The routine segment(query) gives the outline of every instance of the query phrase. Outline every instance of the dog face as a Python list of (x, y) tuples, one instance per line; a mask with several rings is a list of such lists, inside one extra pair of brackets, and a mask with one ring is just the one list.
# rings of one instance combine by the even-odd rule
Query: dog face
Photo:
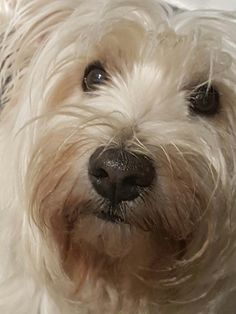
[[(158, 302), (172, 299), (184, 302), (208, 293), (225, 274), (218, 266), (226, 262), (232, 249), (231, 241), (234, 233), (233, 201), (234, 197), (235, 93), (235, 37), (233, 21), (218, 13), (212, 13), (212, 20), (202, 13), (177, 13), (155, 1), (88, 1), (52, 1), (52, 3), (34, 1), (23, 9), (21, 15), (5, 38), (3, 73), (10, 73), (12, 78), (5, 88), (4, 95), (8, 100), (2, 114), (4, 123), (11, 129), (18, 145), (18, 166), (21, 170), (21, 193), (26, 217), (31, 220), (26, 231), (35, 237), (40, 254), (36, 256), (31, 240), (26, 240), (31, 248), (30, 258), (53, 278), (51, 285), (55, 285), (66, 276), (73, 285), (72, 291), (76, 295), (88, 278), (107, 282), (113, 288), (120, 289), (133, 298), (147, 297)], [(210, 285), (205, 284), (214, 272), (216, 274)]]

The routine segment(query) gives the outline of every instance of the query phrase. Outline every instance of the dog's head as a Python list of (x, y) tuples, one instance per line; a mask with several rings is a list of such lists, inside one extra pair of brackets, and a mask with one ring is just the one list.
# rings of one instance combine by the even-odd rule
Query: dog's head
[[(192, 297), (199, 298), (209, 292), (218, 280), (225, 276), (221, 266), (228, 258), (234, 231), (234, 213), (235, 131), (236, 27), (231, 16), (218, 13), (188, 12), (178, 13), (157, 1), (122, 0), (116, 1), (79, 0), (45, 1), (33, 1), (24, 7), (5, 36), (3, 72), (12, 74), (4, 93), (8, 103), (3, 111), (3, 119), (10, 120), (9, 111), (14, 118), (13, 132), (20, 141), (19, 164), (22, 173), (23, 199), (30, 222), (28, 229), (35, 234), (42, 251), (36, 257), (54, 280), (62, 275), (54, 269), (56, 261), (77, 288), (88, 278), (105, 280), (112, 286), (136, 297), (151, 295), (151, 299), (189, 301)], [(210, 285), (201, 279), (209, 280), (214, 272), (215, 276)], [(184, 285), (184, 294), (180, 292)]]

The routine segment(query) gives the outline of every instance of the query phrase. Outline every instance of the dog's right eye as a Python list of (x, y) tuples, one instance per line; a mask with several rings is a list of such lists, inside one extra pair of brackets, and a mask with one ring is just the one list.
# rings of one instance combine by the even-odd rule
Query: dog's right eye
[(104, 84), (104, 82), (108, 79), (108, 75), (103, 66), (100, 62), (96, 62), (87, 66), (84, 73), (83, 82), (82, 86), (84, 91), (87, 92), (89, 92), (95, 90), (99, 85)]
[(195, 89), (190, 95), (188, 99), (190, 103), (190, 110), (192, 113), (207, 116), (211, 116), (215, 114), (219, 111), (220, 103), (220, 99), (219, 93), (216, 87), (212, 86), (208, 86), (208, 84), (205, 84)]

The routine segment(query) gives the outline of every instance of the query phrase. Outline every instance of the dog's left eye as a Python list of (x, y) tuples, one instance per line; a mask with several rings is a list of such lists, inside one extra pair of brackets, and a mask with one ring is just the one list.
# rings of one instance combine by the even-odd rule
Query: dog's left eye
[(213, 86), (209, 86), (208, 83), (197, 88), (189, 95), (188, 99), (190, 103), (189, 107), (191, 112), (196, 114), (207, 115), (207, 116), (216, 114), (219, 110), (220, 103), (218, 90)]
[(104, 84), (104, 82), (108, 79), (108, 75), (103, 66), (100, 62), (96, 62), (89, 65), (88, 66), (85, 70), (82, 87), (84, 88), (82, 89), (86, 92), (92, 91), (96, 89), (98, 85)]

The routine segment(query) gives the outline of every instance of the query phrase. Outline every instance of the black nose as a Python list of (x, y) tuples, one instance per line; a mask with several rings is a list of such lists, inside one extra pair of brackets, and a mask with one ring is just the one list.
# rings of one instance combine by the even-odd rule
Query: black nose
[(89, 162), (89, 174), (90, 180), (94, 188), (97, 192), (99, 194), (110, 201), (112, 205), (118, 204), (122, 201), (128, 201), (133, 200), (139, 196), (142, 191), (152, 185), (155, 175), (155, 170), (152, 161), (147, 156), (139, 154), (134, 154), (118, 148), (113, 148), (105, 150), (104, 147), (100, 147), (91, 155)]

